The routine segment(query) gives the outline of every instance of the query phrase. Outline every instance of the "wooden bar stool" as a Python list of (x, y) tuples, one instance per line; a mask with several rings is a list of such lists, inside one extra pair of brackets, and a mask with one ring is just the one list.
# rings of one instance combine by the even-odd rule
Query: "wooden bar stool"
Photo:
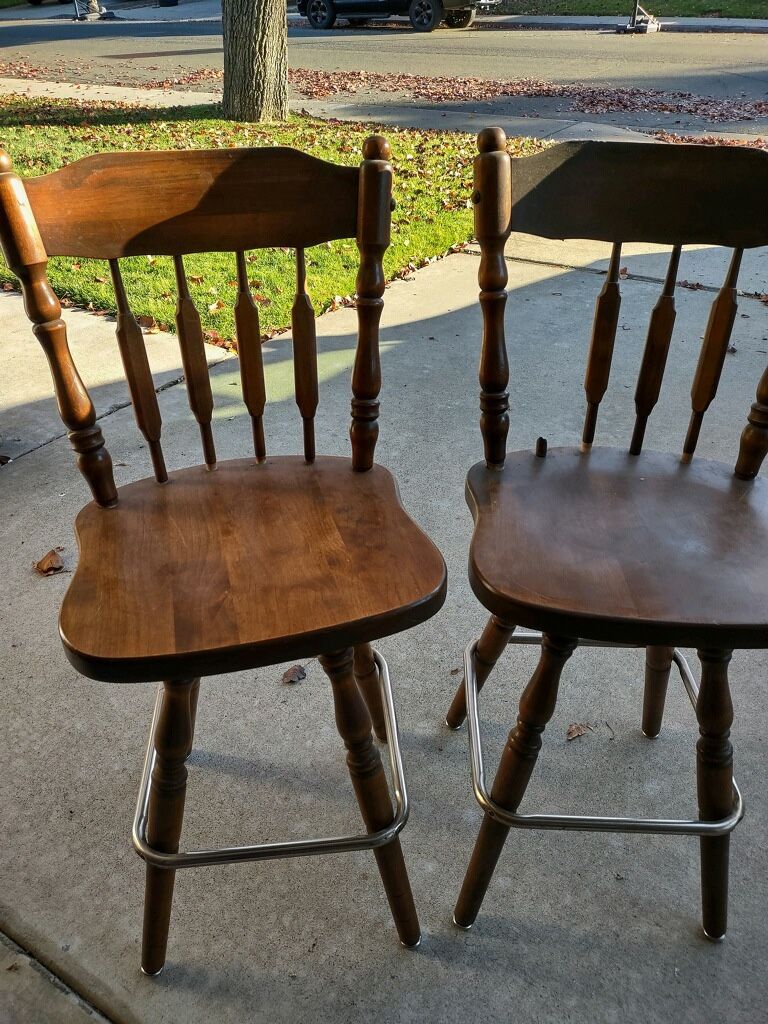
[[(384, 287), (382, 257), (389, 243), (392, 175), (388, 142), (376, 135), (365, 142), (360, 168), (337, 166), (288, 148), (104, 154), (85, 158), (49, 175), (24, 181), (13, 173), (5, 153), (0, 162), (0, 239), (8, 263), (21, 281), (27, 314), (50, 363), (60, 412), (94, 500), (76, 517), (80, 560), (61, 609), (60, 630), (67, 658), (85, 677), (112, 682), (165, 681), (158, 697), (133, 829), (134, 846), (147, 863), (142, 970), (155, 976), (164, 966), (175, 873), (180, 867), (372, 848), (401, 940), (407, 947), (419, 944), (420, 930), (398, 836), (407, 819), (408, 805), (387, 666), (369, 643), (425, 621), (442, 606), (447, 585), (443, 557), (403, 510), (392, 474), (374, 463), (381, 379), (378, 337)], [(336, 720), (367, 834), (179, 853), (187, 774), (185, 762), (191, 751), (200, 678), (317, 655), (330, 681)], [(70, 355), (60, 305), (48, 281), (46, 267), (50, 254), (108, 259), (117, 301), (117, 337), (137, 422), (150, 450), (154, 476), (117, 489), (96, 413)], [(305, 288), (305, 248), (340, 238), (355, 238), (361, 255), (357, 283), (358, 342), (352, 378), (351, 459), (315, 455), (314, 421), (318, 392), (314, 313)], [(199, 424), (205, 465), (167, 472), (161, 445), (161, 417), (141, 330), (131, 311), (119, 267), (122, 256), (171, 255), (178, 284), (177, 327), (191, 410)], [(255, 457), (218, 462), (211, 428), (213, 401), (199, 316), (187, 288), (183, 253), (234, 250), (238, 287), (235, 311), (243, 395), (252, 426)], [(281, 246), (296, 249), (297, 285), (292, 315), (296, 397), (303, 424), (303, 457), (267, 457), (263, 419), (266, 399), (258, 311), (249, 289), (245, 250)], [(388, 743), (397, 804), (395, 810), (371, 727)]]
[[(465, 490), (475, 522), (469, 569), (471, 588), (492, 615), (481, 637), (466, 650), (464, 678), (446, 718), (457, 729), (468, 713), (474, 794), (486, 812), (455, 910), (454, 921), (466, 929), (474, 923), (510, 827), (649, 832), (700, 836), (703, 924), (707, 938), (722, 939), (726, 930), (729, 834), (744, 813), (741, 797), (733, 780), (730, 730), (733, 714), (726, 668), (734, 648), (768, 648), (768, 480), (756, 477), (768, 450), (768, 369), (763, 375), (742, 436), (736, 466), (693, 458), (704, 414), (715, 397), (736, 314), (736, 282), (743, 249), (768, 244), (768, 155), (757, 151), (618, 143), (568, 143), (529, 158), (509, 159), (500, 128), (482, 130), (475, 165), (475, 225), (482, 252), (479, 279), (484, 328), (480, 364), (481, 426), (486, 460), (470, 469)], [(700, 731), (697, 749), (699, 821), (518, 813), (555, 705), (561, 673), (578, 642), (592, 646), (644, 646), (647, 660), (642, 728), (648, 737), (659, 734), (669, 673), (675, 663), (695, 707)], [(548, 238), (589, 238), (613, 243), (609, 269), (596, 306), (585, 384), (587, 409), (581, 448), (552, 448), (540, 437), (534, 451), (506, 453), (509, 372), (504, 332), (507, 275), (504, 247), (512, 229)], [(681, 457), (642, 450), (646, 423), (658, 399), (675, 319), (674, 291), (682, 243), (727, 246), (734, 250), (725, 282), (713, 303), (692, 388), (692, 414)], [(672, 246), (667, 277), (652, 313), (635, 396), (636, 417), (628, 451), (593, 446), (599, 407), (608, 385), (620, 303), (621, 242), (659, 242)], [(490, 793), (486, 789), (477, 705), (477, 694), (510, 641), (541, 645), (540, 662), (525, 690)], [(697, 647), (702, 669), (700, 690), (678, 647)], [(536, 632), (514, 633), (520, 625)]]

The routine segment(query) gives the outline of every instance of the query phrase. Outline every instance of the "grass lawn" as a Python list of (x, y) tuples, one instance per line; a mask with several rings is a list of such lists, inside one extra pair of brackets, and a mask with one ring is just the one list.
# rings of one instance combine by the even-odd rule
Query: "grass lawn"
[[(215, 148), (237, 146), (291, 145), (324, 159), (353, 165), (359, 162), (362, 142), (373, 130), (371, 126), (329, 123), (306, 116), (292, 116), (285, 125), (263, 126), (234, 123), (217, 118), (214, 107), (151, 109), (115, 104), (0, 97), (0, 144), (12, 156), (16, 170), (23, 175), (40, 175), (87, 154), (118, 150)], [(393, 151), (397, 205), (393, 218), (392, 244), (384, 260), (388, 279), (410, 265), (417, 266), (472, 236), (472, 215), (469, 203), (475, 142), (472, 135), (386, 129)], [(230, 253), (187, 256), (185, 263), (204, 328), (226, 340), (234, 335), (233, 303), (236, 291), (235, 257)], [(255, 252), (249, 255), (252, 288), (259, 303), (262, 329), (265, 333), (289, 325), (295, 274), (292, 252), (272, 249)], [(123, 274), (134, 313), (154, 318), (159, 324), (174, 328), (175, 281), (171, 258), (137, 258), (122, 260)], [(308, 250), (308, 288), (318, 313), (334, 304), (334, 297), (353, 295), (358, 256), (354, 241), (342, 240)], [(115, 306), (106, 263), (100, 261), (53, 258), (48, 271), (57, 294), (79, 305), (112, 312)], [(530, 139), (511, 142), (514, 152), (535, 152), (543, 145)], [(15, 281), (0, 255), (0, 281)]]
[[(640, 0), (642, 6), (658, 18), (683, 17), (768, 18), (768, 2), (764, 0)], [(494, 13), (529, 15), (584, 15), (629, 16), (633, 8), (633, 0), (502, 0), (501, 4), (493, 9)]]

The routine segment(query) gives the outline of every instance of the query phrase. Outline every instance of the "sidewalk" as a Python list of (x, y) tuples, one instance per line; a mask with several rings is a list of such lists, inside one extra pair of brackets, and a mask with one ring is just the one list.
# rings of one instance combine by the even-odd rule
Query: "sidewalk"
[[(768, 654), (741, 652), (732, 662), (737, 770), (748, 811), (733, 844), (730, 932), (722, 946), (704, 943), (698, 932), (698, 848), (689, 840), (607, 834), (515, 833), (507, 844), (477, 926), (467, 934), (452, 927), (450, 913), (481, 817), (471, 793), (465, 732), (450, 733), (442, 723), (465, 645), (486, 618), (467, 585), (466, 562), (471, 523), (463, 501), (463, 475), (481, 456), (477, 402), (477, 253), (450, 256), (387, 288), (382, 328), (381, 462), (395, 470), (405, 504), (447, 557), (450, 585), (446, 607), (431, 623), (382, 642), (397, 698), (413, 813), (402, 839), (425, 935), (416, 953), (399, 947), (370, 854), (179, 872), (167, 968), (156, 980), (138, 971), (143, 869), (130, 846), (129, 829), (155, 688), (101, 685), (82, 679), (66, 662), (56, 630), (57, 609), (76, 558), (71, 520), (87, 497), (66, 440), (56, 426), (45, 361), (24, 319), (19, 296), (0, 293), (0, 433), (17, 444), (15, 460), (1, 469), (0, 570), (6, 592), (0, 672), (0, 748), (13, 752), (0, 784), (6, 826), (0, 838), (0, 929), (80, 996), (83, 1024), (90, 1003), (113, 1024), (288, 1024), (303, 1018), (316, 1024), (484, 1022), (698, 1024), (705, 1018), (758, 1024), (768, 1000), (768, 977), (764, 971), (768, 794), (765, 784)], [(280, 666), (203, 682), (183, 841), (187, 846), (348, 831), (358, 825), (322, 672), (310, 661), (305, 682), (285, 688)], [(653, 742), (640, 736), (643, 657), (638, 651), (584, 649), (576, 653), (563, 676), (562, 695), (526, 805), (548, 810), (687, 815), (695, 808), (694, 746), (698, 730), (681, 688), (671, 685), (663, 733)], [(514, 238), (509, 242), (510, 449), (529, 448), (541, 433), (554, 445), (578, 441), (589, 320), (609, 247)], [(679, 452), (688, 417), (688, 393), (710, 304), (724, 276), (727, 253), (701, 248), (684, 252), (679, 276), (702, 287), (678, 289), (678, 317), (660, 403), (650, 421), (648, 446)], [(627, 268), (611, 384), (601, 410), (597, 442), (626, 446), (633, 417), (632, 395), (650, 311), (659, 294), (667, 257), (658, 247), (628, 246), (622, 262)], [(147, 474), (148, 459), (126, 403), (112, 323), (69, 310), (70, 339), (96, 403), (120, 484)], [(700, 454), (731, 461), (768, 349), (768, 307), (742, 297), (718, 399), (706, 415)], [(321, 394), (317, 426), (319, 451), (345, 454), (356, 314), (346, 307), (317, 321)], [(146, 338), (158, 377), (167, 461), (174, 468), (199, 461), (199, 439), (180, 374), (175, 338), (159, 335)], [(268, 452), (295, 451), (301, 434), (293, 398), (290, 334), (264, 345), (269, 402), (265, 416)], [(482, 698), (489, 771), (502, 746), (533, 654), (518, 647), (505, 655)], [(212, 351), (216, 446), (222, 459), (246, 454), (249, 435), (234, 358)], [(22, 972), (1, 970), (0, 996), (23, 1007), (13, 1024), (68, 1021), (49, 977), (25, 1017)], [(748, 251), (740, 285), (750, 291), (767, 278), (768, 250)], [(61, 544), (66, 573), (43, 580), (30, 563)], [(572, 722), (591, 722), (594, 731), (570, 743), (564, 734)]]
[[(408, 127), (473, 133), (492, 121), (501, 125), (508, 135), (569, 141), (587, 139), (595, 141), (653, 141), (649, 136), (627, 129), (600, 123), (558, 118), (529, 118), (485, 113), (482, 109), (467, 113), (433, 103), (365, 103), (355, 98), (342, 101), (312, 100), (301, 98), (289, 101), (292, 111), (304, 111), (319, 118), (368, 123), (373, 125)], [(0, 95), (11, 94), (39, 97), (71, 98), (83, 100), (109, 100), (117, 102), (134, 102), (153, 107), (205, 105), (220, 102), (221, 92), (192, 92), (187, 90), (136, 88), (121, 86), (43, 82), (24, 79), (0, 78)]]

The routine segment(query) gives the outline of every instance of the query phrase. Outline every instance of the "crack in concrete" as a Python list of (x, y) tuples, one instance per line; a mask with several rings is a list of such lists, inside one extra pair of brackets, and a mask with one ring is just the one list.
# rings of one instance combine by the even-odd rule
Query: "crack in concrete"
[(37, 958), (36, 954), (13, 939), (5, 931), (0, 931), (0, 943), (14, 955), (24, 957), (31, 968), (55, 989), (73, 1000), (77, 1006), (97, 1024), (118, 1024), (112, 1018), (108, 1018), (99, 1010), (82, 994), (65, 981)]

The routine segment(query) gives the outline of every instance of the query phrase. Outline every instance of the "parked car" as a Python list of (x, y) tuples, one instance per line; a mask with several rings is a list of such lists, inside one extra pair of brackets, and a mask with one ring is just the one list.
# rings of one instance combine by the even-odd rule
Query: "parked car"
[(339, 16), (356, 25), (373, 19), (382, 20), (394, 15), (408, 15), (414, 31), (431, 32), (443, 22), (450, 28), (467, 28), (474, 22), (478, 0), (398, 0), (297, 0), (298, 12), (306, 17), (312, 27), (318, 29), (331, 29)]

